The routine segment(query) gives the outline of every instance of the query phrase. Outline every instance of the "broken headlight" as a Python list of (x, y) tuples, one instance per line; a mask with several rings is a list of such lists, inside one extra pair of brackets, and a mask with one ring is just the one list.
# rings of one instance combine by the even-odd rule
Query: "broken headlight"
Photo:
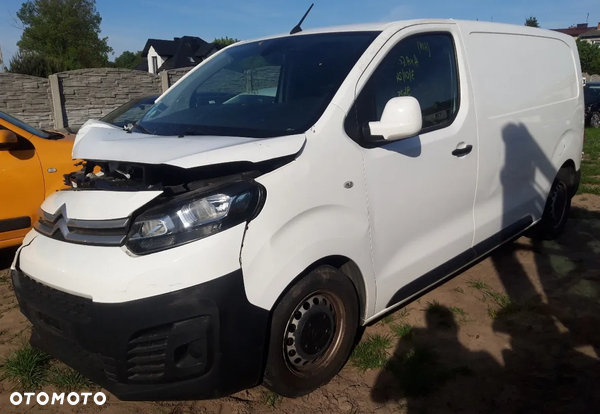
[(126, 244), (129, 250), (136, 254), (141, 255), (167, 249), (198, 240), (227, 229), (253, 218), (258, 214), (264, 198), (264, 189), (256, 183), (243, 181), (210, 191), (194, 191), (181, 196), (177, 196), (165, 203), (151, 208), (137, 217), (129, 233)]

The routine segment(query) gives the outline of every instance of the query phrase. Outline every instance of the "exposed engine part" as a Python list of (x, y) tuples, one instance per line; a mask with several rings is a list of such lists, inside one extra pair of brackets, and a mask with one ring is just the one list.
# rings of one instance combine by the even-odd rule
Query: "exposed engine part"
[(229, 181), (237, 179), (254, 178), (276, 169), (292, 161), (295, 156), (291, 156), (257, 163), (240, 162), (186, 169), (163, 164), (144, 164), (108, 161), (98, 161), (90, 160), (84, 161), (82, 170), (65, 175), (65, 183), (76, 189), (100, 189), (116, 191), (137, 191), (160, 190), (173, 195), (197, 189), (223, 181)]

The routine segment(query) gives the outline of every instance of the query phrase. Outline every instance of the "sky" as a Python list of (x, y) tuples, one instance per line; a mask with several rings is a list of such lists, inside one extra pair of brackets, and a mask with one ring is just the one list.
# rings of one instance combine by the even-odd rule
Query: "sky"
[[(599, 0), (416, 0), (302, 0), (187, 0), (172, 2), (165, 0), (97, 0), (96, 5), (102, 19), (102, 37), (108, 37), (108, 44), (115, 50), (109, 59), (113, 60), (126, 50), (134, 51), (142, 50), (148, 38), (168, 39), (184, 36), (198, 36), (210, 42), (216, 37), (227, 36), (240, 39), (247, 39), (287, 32), (298, 22), (312, 1), (315, 5), (302, 27), (309, 28), (357, 23), (389, 21), (416, 18), (448, 18), (503, 22), (522, 25), (529, 15), (536, 16), (542, 28), (562, 28), (589, 20), (590, 26), (596, 26), (600, 20)], [(24, 0), (0, 0), (0, 43), (6, 64), (18, 49), (16, 44), (22, 34), (15, 26), (15, 15)]]

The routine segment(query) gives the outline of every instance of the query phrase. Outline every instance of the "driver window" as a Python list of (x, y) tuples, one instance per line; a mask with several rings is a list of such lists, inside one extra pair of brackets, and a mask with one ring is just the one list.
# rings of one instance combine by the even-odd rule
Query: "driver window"
[(398, 43), (380, 63), (360, 93), (346, 121), (346, 132), (355, 140), (360, 138), (362, 126), (370, 121), (379, 121), (386, 103), (392, 98), (400, 96), (414, 96), (419, 102), (421, 107), (423, 123), (422, 133), (441, 128), (451, 124), (458, 110), (459, 101), (458, 82), (454, 44), (450, 34), (438, 33), (411, 36)]

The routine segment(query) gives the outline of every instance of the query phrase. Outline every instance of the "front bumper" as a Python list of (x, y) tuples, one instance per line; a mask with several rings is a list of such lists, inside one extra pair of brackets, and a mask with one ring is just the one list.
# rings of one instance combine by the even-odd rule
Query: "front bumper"
[(21, 310), (33, 325), (31, 344), (64, 362), (123, 400), (174, 400), (216, 398), (259, 384), (263, 369), (269, 312), (250, 304), (246, 298), (241, 270), (192, 287), (148, 298), (119, 303), (96, 303), (89, 299), (59, 291), (36, 281), (25, 274), (18, 267), (11, 272), (14, 288)]

